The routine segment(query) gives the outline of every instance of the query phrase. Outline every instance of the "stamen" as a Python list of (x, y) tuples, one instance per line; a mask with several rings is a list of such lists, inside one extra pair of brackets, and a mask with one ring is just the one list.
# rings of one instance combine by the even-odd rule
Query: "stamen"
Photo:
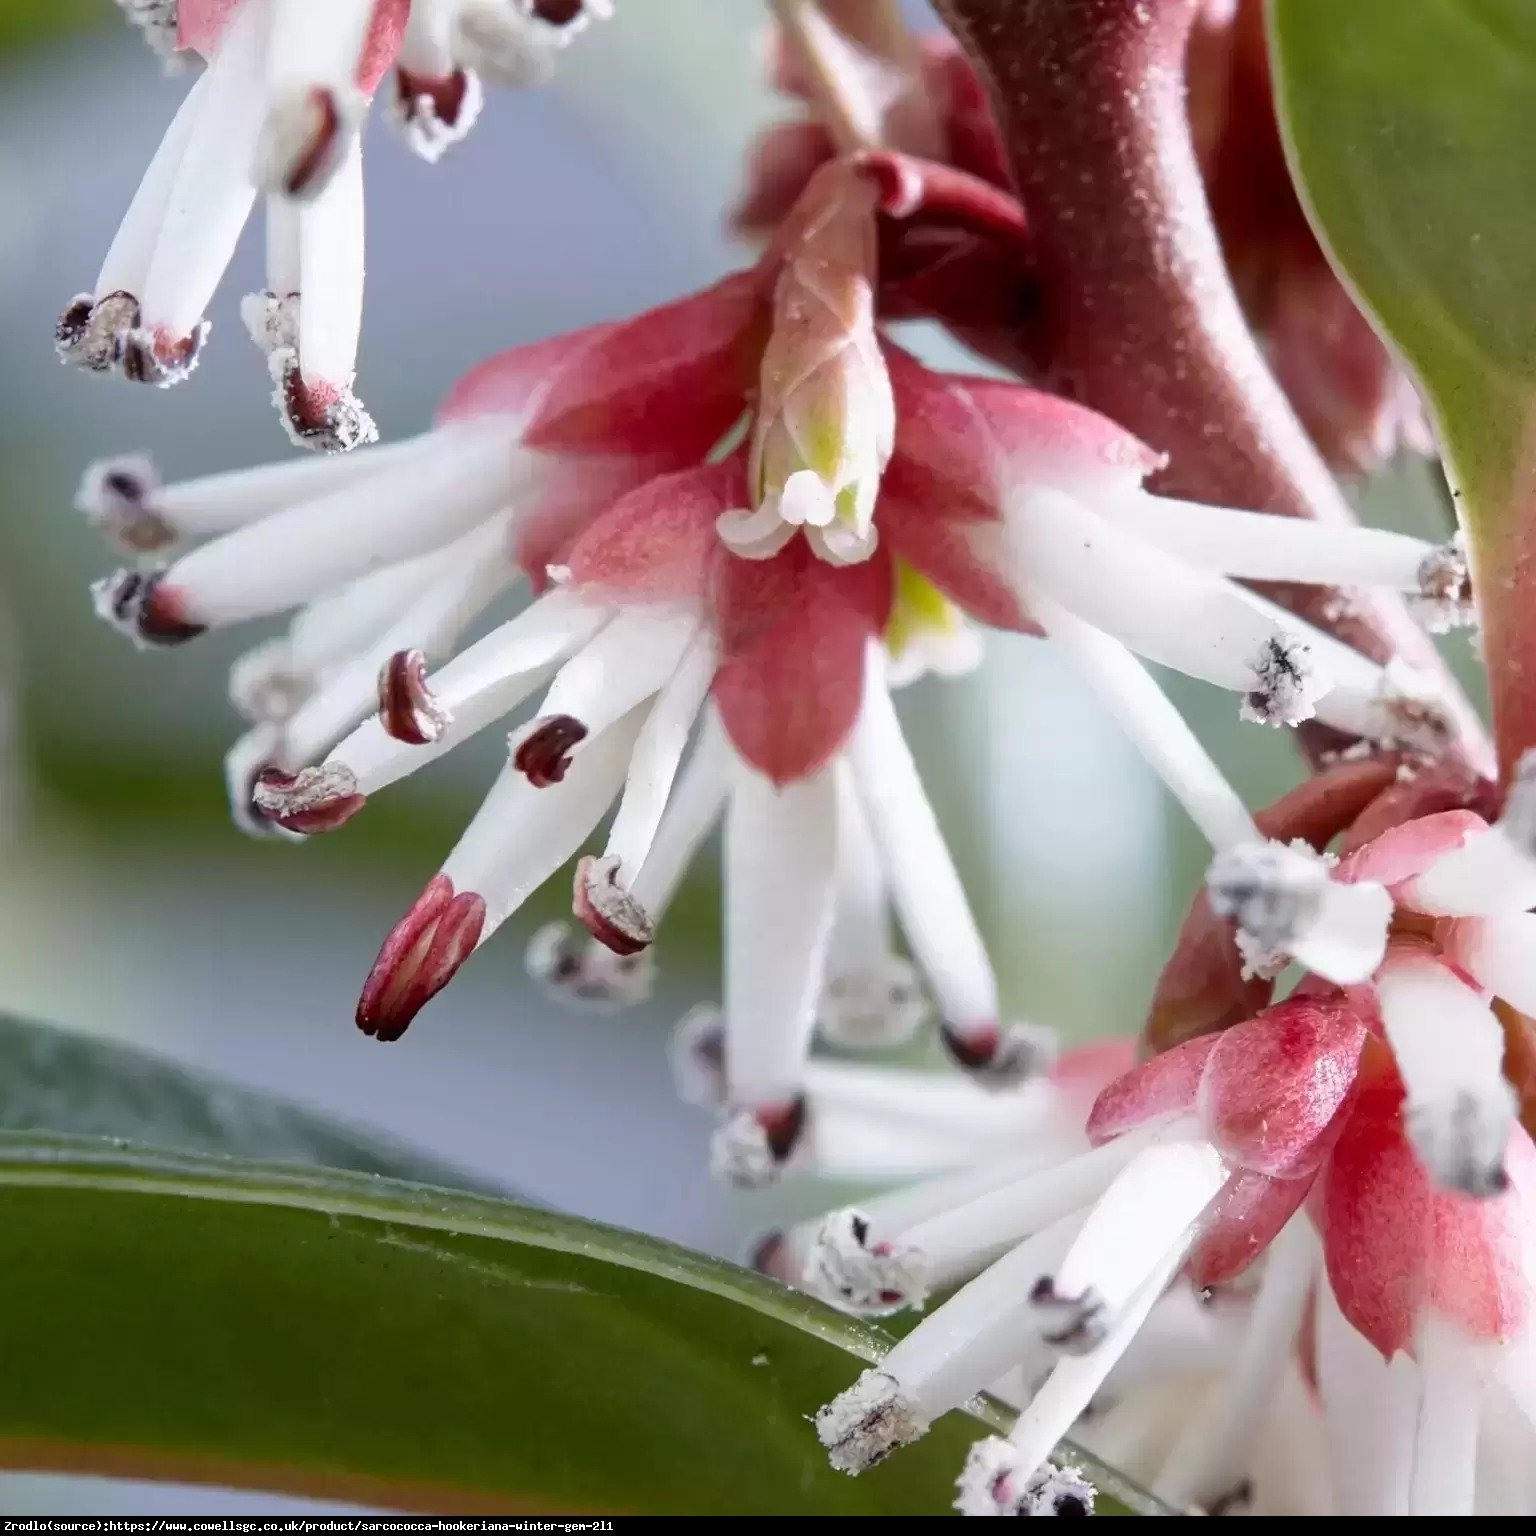
[[(974, 1279), (889, 1351), (878, 1372), (868, 1372), (817, 1415), (818, 1431), (835, 1467), (855, 1474), (895, 1447), (920, 1437), (931, 1422), (997, 1380), (1006, 1371), (1025, 1363), (1037, 1347), (1026, 1322), (1027, 1295), (1031, 1279), (1059, 1260), (1071, 1232), (1067, 1223), (1059, 1223), (1016, 1247)], [(894, 1442), (885, 1438), (878, 1417), (867, 1434), (860, 1429), (869, 1413), (891, 1403), (899, 1404), (905, 1431)], [(870, 1393), (871, 1377), (883, 1378), (878, 1393)]]
[(723, 1014), (713, 1005), (701, 1005), (690, 1010), (675, 1028), (669, 1046), (669, 1058), (674, 1084), (679, 1096), (685, 1103), (712, 1110), (723, 1109), (728, 1099), (725, 1060), (725, 1029)]
[(1406, 1516), (1412, 1476), (1413, 1447), (1418, 1401), (1415, 1364), (1403, 1351), (1388, 1360), (1343, 1316), (1330, 1283), (1316, 1286), (1318, 1395), (1324, 1412), (1334, 1486), (1334, 1514), (1347, 1518), (1358, 1516)]
[(297, 352), (280, 347), (269, 355), (269, 371), (274, 383), (272, 399), (291, 441), (297, 447), (328, 454), (343, 454), (378, 441), (377, 425), (349, 384), (305, 381)]
[(1417, 572), (1419, 601), (1414, 605), (1425, 626), (1431, 633), (1442, 634), (1458, 628), (1471, 627), (1477, 623), (1477, 609), (1464, 537), (1459, 531), (1449, 542), (1434, 549), (1424, 556)]
[(456, 13), (452, 36), (452, 53), (496, 86), (517, 89), (543, 84), (553, 71), (552, 47), (561, 41), (560, 31), (538, 25), (516, 0), (465, 0)]
[(1491, 1197), (1508, 1187), (1504, 1159), (1516, 1112), (1516, 1099), (1502, 1072), (1504, 1041), (1501, 1025), (1484, 1001), (1430, 952), (1409, 946), (1395, 946), (1376, 980), (1376, 991), (1387, 1036), (1407, 1091), (1406, 1125), (1410, 1141), (1430, 1177), (1445, 1188), (1475, 1197)]
[(135, 570), (123, 569), (92, 584), (91, 591), (95, 614), (140, 646), (150, 645), (167, 646), (183, 643), (203, 633), (205, 626), (191, 622), (185, 615), (184, 595), (179, 587), (165, 585), (165, 570)]
[(835, 888), (836, 797), (834, 776), (828, 771), (779, 787), (741, 763), (727, 813), (725, 848), (725, 1012), (728, 1032), (727, 1059), (734, 1103), (746, 1106), (782, 1104), (800, 1095), (826, 952)]
[(1496, 825), (1483, 832), (1474, 833), (1420, 874), (1397, 889), (1399, 901), (1417, 911), (1439, 916), (1471, 916), (1525, 911), (1536, 905), (1536, 753), (1535, 749), (1520, 758), (1508, 787), (1503, 811)]
[(265, 839), (298, 840), (298, 835), (287, 831), (257, 809), (253, 798), (258, 778), (278, 760), (282, 744), (281, 731), (275, 724), (263, 723), (238, 738), (225, 756), (224, 767), (226, 793), (232, 820), (237, 829), (248, 836)]
[(619, 956), (631, 956), (644, 950), (655, 940), (654, 920), (619, 879), (621, 860), (613, 856), (585, 856), (578, 864), (575, 878), (573, 910), (577, 918), (601, 944)]
[(978, 928), (899, 723), (884, 677), (883, 647), (873, 642), (867, 652), (863, 704), (846, 752), (852, 783), (879, 854), (892, 898), (913, 953), (932, 990), (937, 1009), (946, 1022), (946, 1039), (980, 1070), (989, 1071), (995, 1059), (999, 1082), (1032, 1064), (1039, 1037), (998, 1030), (999, 1006), (994, 975)]
[(1472, 976), (1479, 985), (1525, 1015), (1536, 1015), (1536, 914), (1523, 912), (1486, 917), (1454, 920), (1436, 930), (1442, 953)]
[[(915, 968), (900, 956), (889, 954), (880, 959), (871, 958), (855, 968), (837, 960), (820, 993), (816, 1023), (823, 1039), (845, 1050), (880, 1051), (892, 1049), (909, 1041), (926, 1022), (931, 1009)], [(837, 941), (835, 929), (832, 947), (835, 955)]]
[(1417, 1338), (1419, 1397), (1408, 1508), (1408, 1516), (1471, 1517), (1474, 1513), (1479, 1445), (1479, 1420), (1483, 1383), (1475, 1348), (1430, 1315)]
[(1389, 892), (1373, 883), (1342, 884), (1331, 879), (1331, 861), (1300, 842), (1288, 845), (1266, 842), (1240, 844), (1217, 853), (1209, 868), (1206, 889), (1214, 914), (1234, 921), (1238, 947), (1245, 962), (1245, 974), (1269, 978), (1276, 975), (1292, 959), (1341, 986), (1364, 982), (1376, 969), (1384, 955), (1393, 906)]
[(1012, 1442), (999, 1436), (974, 1443), (958, 1481), (955, 1509), (964, 1516), (1086, 1516), (1094, 1514), (1095, 1489), (1077, 1470), (1047, 1462), (1026, 1475), (1021, 1475), (1021, 1460)]
[(815, 1421), (819, 1441), (827, 1450), (832, 1468), (854, 1476), (883, 1460), (893, 1451), (921, 1439), (930, 1423), (894, 1377), (878, 1369), (866, 1370), (855, 1384), (816, 1412)]
[(421, 649), (396, 651), (380, 670), (378, 683), (379, 719), (386, 733), (394, 739), (409, 745), (425, 745), (438, 741), (453, 722), (453, 715), (434, 695), (427, 681), (427, 658)]
[(677, 890), (688, 867), (722, 813), (730, 785), (733, 754), (716, 714), (706, 709), (694, 749), (678, 777), (650, 846), (630, 888), (636, 899), (659, 922)]
[(300, 295), (297, 291), (279, 293), (269, 289), (245, 295), (240, 304), (241, 318), (254, 344), (268, 359), (276, 352), (298, 352)]
[(93, 372), (106, 373), (118, 368), (123, 356), (123, 338), (138, 325), (141, 306), (132, 293), (114, 290), (93, 303), (89, 295), (77, 296), (60, 316), (55, 328), (55, 346), (61, 360)]
[(1017, 1022), (1000, 1026), (994, 1021), (963, 1025), (946, 1022), (940, 1025), (941, 1041), (953, 1060), (989, 1088), (1008, 1089), (1048, 1071), (1060, 1053), (1056, 1036), (1048, 1028)]
[(1294, 1217), (1270, 1246), (1240, 1345), (1222, 1373), (1221, 1382), (1184, 1426), (1152, 1488), (1158, 1497), (1180, 1509), (1193, 1505), (1210, 1508), (1241, 1479), (1246, 1453), (1265, 1422), (1289, 1354), (1296, 1348), (1296, 1339), (1318, 1270), (1317, 1244), (1305, 1214)]
[(1133, 497), (1125, 513), (1126, 525), (1167, 552), (1195, 566), (1245, 580), (1393, 589), (1409, 593), (1423, 590), (1426, 570), (1449, 551), (1397, 532), (1353, 525), (1340, 525), (1160, 497), (1141, 492)]
[(269, 82), (266, 93), (266, 113), (253, 159), (255, 183), (265, 191), (310, 199), (323, 191), (356, 137), (365, 104), (355, 83), (373, 16), (374, 0), (332, 0), (318, 9), (310, 0), (269, 0), (269, 34), (266, 50)]
[(764, 1188), (776, 1182), (800, 1141), (806, 1125), (806, 1105), (803, 1096), (787, 1103), (734, 1112), (721, 1124), (711, 1142), (710, 1164), (712, 1174), (723, 1182), (742, 1189)]
[(1052, 643), (1065, 651), (1087, 682), (1215, 849), (1257, 840), (1259, 835), (1248, 811), (1182, 716), (1153, 678), (1124, 645), (1077, 618), (1059, 604), (1037, 600), (1036, 616), (1045, 627)]
[(1009, 1438), (1019, 1455), (1015, 1476), (1026, 1477), (1043, 1464), (1058, 1442), (1091, 1403), (1111, 1371), (1133, 1340), (1183, 1261), (1190, 1234), (1186, 1231), (1168, 1250), (1111, 1323), (1097, 1347), (1085, 1353), (1062, 1358), (1022, 1412)]
[(230, 666), (229, 699), (243, 718), (253, 723), (266, 722), (276, 724), (288, 721), (313, 694), (316, 682), (315, 670), (304, 663), (289, 637), (279, 637), (259, 643)]
[(267, 6), (244, 5), (234, 12), (200, 81), (200, 107), (166, 192), (141, 290), (142, 316), (138, 329), (124, 341), (123, 371), (159, 384), (172, 382), (192, 365), (206, 328), (206, 309), (234, 251), (256, 195), (248, 171), (265, 104)]
[(416, 156), (433, 164), (468, 134), (481, 113), (484, 97), (479, 77), (473, 70), (457, 69), (442, 77), (423, 76), (398, 65), (388, 120)]
[(485, 899), (470, 890), (456, 893), (453, 881), (444, 873), (433, 878), (411, 909), (389, 934), (365, 983), (356, 1014), (359, 1029), (383, 1042), (399, 1039), (421, 1008), (451, 980), (479, 942), (486, 915)]
[(176, 530), (154, 509), (151, 499), (161, 484), (152, 460), (146, 455), (127, 455), (89, 465), (77, 494), (76, 506), (92, 524), (105, 531), (121, 548), (130, 553), (150, 553), (163, 548), (176, 540)]
[(209, 323), (203, 320), (182, 336), (163, 330), (134, 327), (118, 334), (117, 364), (124, 378), (134, 382), (147, 383), (160, 388), (167, 388), (183, 381), (195, 370), (210, 328)]
[(1041, 1332), (1048, 1342), (1070, 1354), (1088, 1354), (1103, 1342), (1138, 1286), (1163, 1262), (1173, 1243), (1183, 1240), (1225, 1183), (1229, 1173), (1219, 1153), (1205, 1141), (1185, 1139), (1188, 1127), (1178, 1124), (1132, 1157), (1089, 1213), (1056, 1274), (1042, 1278), (1030, 1298), (1041, 1318)]
[(574, 925), (557, 921), (544, 925), (531, 937), (524, 957), (528, 974), (562, 1002), (578, 1004), (599, 1012), (617, 1011), (645, 1001), (651, 995), (655, 971), (654, 959), (649, 951), (621, 956)]
[(1330, 685), (1288, 617), (1277, 623), (1245, 590), (1169, 555), (1122, 526), (1113, 524), (1062, 492), (1037, 487), (1009, 506), (1006, 523), (1013, 578), (1031, 612), (1038, 597), (1049, 598), (1142, 656), (1245, 696), (1244, 717), (1274, 724), (1293, 724), (1310, 717)]
[(175, 54), (178, 44), (178, 0), (116, 0), (127, 22), (140, 31), (146, 44), (163, 59), (168, 70), (174, 68), (177, 63)]
[(339, 763), (301, 769), (294, 775), (271, 769), (262, 772), (256, 782), (253, 798), (257, 811), (288, 831), (308, 835), (331, 831), (343, 825), (364, 808), (366, 797), (358, 793), (356, 780), (349, 769)]
[(1255, 684), (1245, 695), (1239, 716), (1246, 721), (1277, 727), (1299, 725), (1316, 715), (1316, 699), (1328, 690), (1329, 683), (1307, 644), (1293, 635), (1277, 633), (1266, 640), (1248, 663), (1254, 674)]
[(280, 193), (295, 199), (314, 198), (325, 188), (343, 160), (350, 135), (356, 133), (361, 110), (355, 98), (342, 102), (335, 90), (317, 86), (299, 86), (288, 89), (269, 106), (255, 153), (253, 177), (258, 187), (268, 193)]
[(810, 1290), (841, 1301), (864, 1315), (879, 1316), (909, 1307), (921, 1307), (929, 1289), (929, 1265), (920, 1251), (896, 1241), (871, 1241), (871, 1219), (858, 1210), (848, 1209), (832, 1213), (824, 1219), (805, 1263), (803, 1281)]

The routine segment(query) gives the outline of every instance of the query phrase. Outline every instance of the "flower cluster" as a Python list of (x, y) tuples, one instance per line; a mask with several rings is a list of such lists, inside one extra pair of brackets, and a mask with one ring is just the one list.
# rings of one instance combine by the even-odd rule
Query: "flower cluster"
[[(59, 322), (60, 353), (89, 369), (167, 385), (195, 366), (209, 299), (257, 192), (268, 201), (269, 288), (245, 306), (294, 440), (340, 453), (167, 484), (142, 454), (91, 466), (78, 505), (133, 561), (94, 587), (99, 616), (148, 649), (287, 615), (233, 667), (229, 692), (247, 727), (225, 760), (233, 818), (248, 833), (296, 839), (339, 830), (389, 786), (495, 727), (506, 755), (479, 811), (378, 952), (356, 1007), (365, 1034), (394, 1041), (536, 889), (575, 861), (569, 923), (533, 935), (526, 962), (550, 994), (605, 1009), (646, 997), (666, 909), (717, 827), (723, 829), (724, 1003), (690, 1013), (674, 1045), (682, 1091), (714, 1115), (713, 1166), (743, 1188), (798, 1173), (878, 1185), (864, 1202), (762, 1239), (761, 1269), (872, 1315), (940, 1305), (814, 1419), (834, 1467), (857, 1474), (987, 1388), (1019, 1407), (1013, 1431), (977, 1444), (958, 1481), (963, 1514), (1089, 1514), (1094, 1492), (1059, 1442), (1069, 1431), (1181, 1510), (1338, 1514), (1528, 1513), (1536, 1420), (1535, 1235), (1536, 757), (1496, 786), (1467, 765), (1456, 700), (1442, 678), (1370, 656), (1262, 594), (1323, 588), (1319, 625), (1361, 593), (1399, 595), (1431, 631), (1473, 623), (1478, 605), (1462, 544), (1160, 495), (1165, 454), (1069, 394), (1024, 316), (1043, 302), (1030, 230), (980, 78), (956, 44), (915, 42), (885, 0), (789, 0), (772, 76), (803, 110), (759, 141), (733, 224), (762, 245), (752, 266), (654, 311), (501, 352), (463, 377), (422, 436), (382, 447), (352, 389), (361, 302), (361, 118), (385, 80), (407, 142), (433, 160), (474, 120), (481, 78), (521, 84), (605, 5), (595, 0), (122, 0), (153, 44), (206, 59), (90, 291)], [(994, 629), (1049, 643), (1114, 717), (1211, 845), (1209, 871), (1156, 993), (1143, 1041), (1057, 1052), (1050, 1034), (1006, 1015), (985, 942), (903, 733), (894, 692), (919, 675), (964, 673)], [(1313, 438), (1336, 469), (1366, 469), (1418, 430), (1411, 393), (1308, 233), (1279, 156), (1256, 0), (1206, 0), (1189, 41), (1190, 131), (1241, 301)], [(1242, 720), (1327, 740), (1329, 764), (1268, 812), (1251, 815), (1148, 668), (1153, 663), (1228, 692)], [(933, 369), (891, 331), (914, 315), (934, 320), (1029, 383)], [(929, 1026), (959, 1074), (813, 1056), (815, 1038), (852, 1053), (901, 1045)]]
[[(255, 723), (229, 760), (237, 817), (302, 835), (341, 826), (374, 795), (545, 690), (531, 720), (513, 730), (503, 774), (452, 854), (381, 949), (357, 1013), (366, 1032), (390, 1040), (618, 803), (603, 849), (579, 862), (572, 906), (596, 943), (624, 961), (646, 950), (684, 864), (714, 820), (725, 823), (727, 1106), (718, 1156), (745, 1183), (771, 1176), (805, 1130), (804, 1057), (823, 996), (852, 1032), (887, 1041), (917, 1012), (914, 980), (889, 949), (887, 903), (895, 909), (956, 1061), (1005, 1082), (1034, 1069), (1037, 1037), (1002, 1022), (991, 964), (896, 719), (886, 655), (969, 621), (1042, 634), (1065, 649), (1166, 774), (1178, 772), (1178, 718), (1133, 652), (1234, 692), (1245, 719), (1282, 727), (1316, 718), (1358, 737), (1435, 745), (1435, 712), (1409, 709), (1394, 674), (1237, 586), (1230, 577), (1380, 584), (1436, 602), (1442, 553), (1412, 538), (1160, 500), (1142, 487), (1158, 455), (1093, 412), (1020, 385), (934, 373), (885, 338), (875, 323), (880, 222), (946, 210), (947, 181), (916, 162), (868, 155), (821, 169), (759, 267), (639, 319), (505, 353), (463, 381), (426, 438), (326, 464), (285, 466), (162, 488), (142, 461), (113, 461), (90, 471), (81, 505), (139, 551), (191, 534), (218, 535), (166, 565), (125, 569), (97, 586), (98, 611), (142, 643), (157, 644), (298, 607), (286, 639), (263, 645), (236, 668), (235, 700)], [(523, 612), (454, 656), (463, 629), (521, 575), (538, 595)], [(591, 991), (597, 965), (548, 936), (539, 947), (549, 977)], [(608, 965), (621, 990), (636, 974)]]

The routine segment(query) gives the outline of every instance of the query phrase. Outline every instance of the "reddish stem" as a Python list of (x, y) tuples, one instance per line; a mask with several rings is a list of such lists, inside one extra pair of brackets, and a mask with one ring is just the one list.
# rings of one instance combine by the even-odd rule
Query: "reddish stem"
[[(1172, 457), (1156, 488), (1192, 499), (1330, 521), (1352, 520), (1351, 510), (1262, 359), (1230, 284), (1196, 163), (1186, 107), (1184, 56), (1199, 0), (938, 0), (938, 5), (986, 81), (1028, 217), (1043, 305), (1035, 337), (1055, 387), (1106, 413)], [(1269, 593), (1290, 609), (1382, 662), (1395, 656), (1440, 674), (1459, 714), (1459, 756), (1484, 770), (1492, 761), (1481, 724), (1445, 674), (1434, 648), (1395, 599), (1304, 587), (1275, 587)], [(1313, 752), (1326, 743), (1319, 732), (1309, 742)]]

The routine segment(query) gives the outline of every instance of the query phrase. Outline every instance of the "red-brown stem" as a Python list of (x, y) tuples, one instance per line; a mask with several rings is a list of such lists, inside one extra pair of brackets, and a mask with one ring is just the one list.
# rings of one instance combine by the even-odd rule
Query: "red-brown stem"
[[(1114, 418), (1172, 458), (1155, 488), (1192, 499), (1330, 521), (1348, 521), (1354, 515), (1263, 361), (1231, 286), (1205, 198), (1187, 122), (1184, 58), (1199, 0), (937, 0), (988, 86), (1029, 220), (1043, 302), (1037, 343), (1054, 386)], [(1445, 677), (1434, 649), (1397, 600), (1300, 586), (1269, 590), (1290, 609), (1382, 662), (1395, 656)], [(1492, 763), (1486, 737), (1473, 712), (1446, 677), (1461, 729), (1457, 753), (1483, 770)]]

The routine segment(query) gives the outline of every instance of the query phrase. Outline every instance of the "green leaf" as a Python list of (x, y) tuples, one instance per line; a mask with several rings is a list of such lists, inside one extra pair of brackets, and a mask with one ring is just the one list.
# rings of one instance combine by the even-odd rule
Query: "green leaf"
[(1536, 657), (1536, 612), (1521, 592), (1536, 575), (1536, 410), (1536, 285), (1530, 278), (1536, 244), (1536, 179), (1531, 172), (1536, 133), (1536, 6), (1529, 0), (1270, 0), (1279, 99), (1292, 160), (1312, 217), (1337, 266), (1417, 375), (1435, 414), (1463, 521), (1472, 542), (1501, 753), (1507, 763), (1536, 741), (1536, 694), (1520, 678)]
[[(358, 1175), (123, 1150), (85, 1139), (0, 1133), (0, 1315), (5, 1321), (6, 1390), (0, 1394), (0, 1464), (274, 1488), (439, 1512), (944, 1514), (968, 1442), (1002, 1419), (989, 1405), (941, 1420), (926, 1439), (855, 1481), (831, 1472), (805, 1417), (887, 1347), (885, 1336), (768, 1280), (646, 1238), (499, 1201)], [(1159, 1512), (1104, 1468), (1089, 1466), (1108, 1513)]]
[(62, 1132), (121, 1138), (181, 1152), (208, 1153), (330, 1167), (498, 1194), (509, 1193), (504, 1187), (379, 1133), (346, 1124), (140, 1049), (0, 1014), (0, 1130)]

